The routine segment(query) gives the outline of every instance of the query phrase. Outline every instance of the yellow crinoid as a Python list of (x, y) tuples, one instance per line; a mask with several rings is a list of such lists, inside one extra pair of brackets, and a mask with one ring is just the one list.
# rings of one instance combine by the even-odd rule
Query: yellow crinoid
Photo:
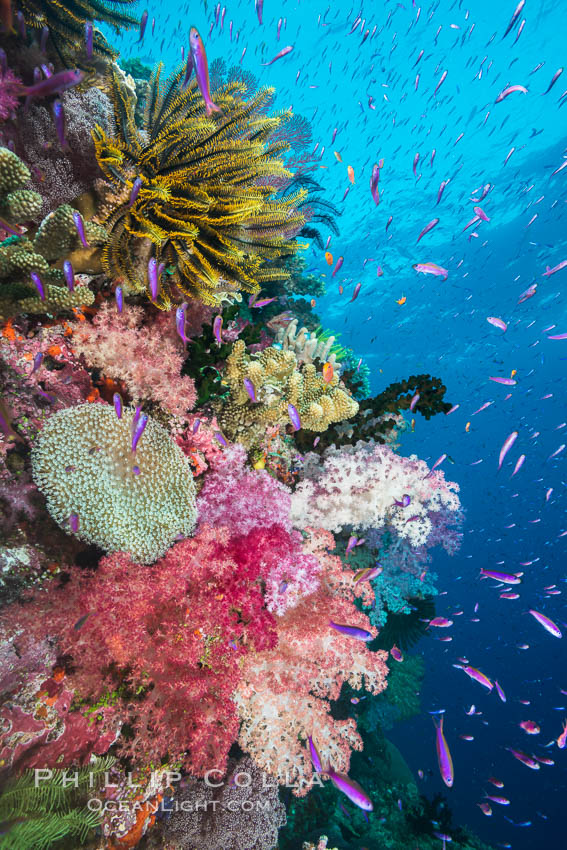
[[(280, 156), (288, 150), (287, 142), (281, 140), (281, 125), (292, 117), (290, 111), (268, 116), (267, 111), (273, 97), (273, 89), (262, 88), (246, 100), (246, 84), (238, 79), (217, 86), (212, 95), (221, 112), (207, 116), (203, 99), (194, 80), (184, 89), (182, 69), (162, 84), (160, 64), (150, 82), (142, 130), (135, 127), (134, 106), (116, 73), (112, 71), (111, 89), (114, 108), (114, 136), (109, 136), (98, 126), (93, 132), (97, 159), (107, 181), (119, 190), (116, 204), (102, 219), (110, 236), (103, 252), (103, 265), (108, 274), (121, 279), (128, 291), (149, 293), (148, 261), (155, 258), (160, 268), (159, 292), (155, 303), (164, 310), (188, 296), (216, 306), (224, 299), (239, 298), (239, 291), (258, 292), (263, 282), (288, 278), (288, 273), (277, 261), (301, 247), (294, 238), (305, 222), (296, 205), (306, 197), (303, 189), (280, 199), (276, 194), (291, 176)], [(277, 129), (278, 139), (270, 139)]]

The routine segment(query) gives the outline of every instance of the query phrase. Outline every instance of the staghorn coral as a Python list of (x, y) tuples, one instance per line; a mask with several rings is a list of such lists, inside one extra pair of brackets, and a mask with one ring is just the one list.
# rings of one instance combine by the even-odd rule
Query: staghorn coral
[[(308, 456), (304, 471), (305, 476), (292, 495), (292, 521), (300, 527), (307, 523), (339, 532), (346, 525), (356, 530), (385, 527), (394, 530), (401, 540), (407, 540), (413, 548), (425, 544), (433, 529), (435, 514), (440, 511), (459, 512), (458, 484), (445, 481), (444, 473), (437, 469), (431, 473), (426, 463), (418, 459), (415, 455), (405, 458), (396, 454), (387, 446), (358, 443), (355, 448), (327, 449), (322, 466), (317, 455)], [(404, 508), (395, 505), (395, 500), (400, 500), (404, 494), (410, 495), (411, 502)]]
[(128, 551), (141, 562), (150, 563), (163, 554), (177, 536), (190, 534), (195, 524), (195, 491), (190, 467), (181, 451), (161, 426), (149, 418), (135, 453), (131, 449), (134, 409), (125, 408), (119, 420), (112, 406), (86, 404), (58, 412), (47, 420), (32, 450), (33, 479), (46, 498), (49, 512), (63, 530), (69, 530), (71, 514), (79, 516), (76, 536), (109, 551)]
[(285, 807), (278, 799), (277, 786), (269, 780), (250, 758), (245, 757), (229, 761), (227, 777), (222, 778), (215, 772), (208, 783), (190, 778), (175, 796), (172, 807), (174, 811), (164, 832), (167, 845), (174, 850), (185, 850), (205, 847), (209, 850), (273, 850), (277, 845), (279, 828), (286, 823)]
[[(84, 53), (85, 23), (95, 21), (105, 23), (117, 32), (122, 28), (129, 28), (138, 24), (137, 19), (123, 11), (129, 6), (133, 4), (134, 0), (118, 0), (114, 3), (107, 0), (68, 0), (64, 5), (56, 0), (16, 0), (15, 5), (16, 9), (22, 12), (26, 26), (39, 32), (46, 27), (49, 34), (47, 46), (60, 60), (77, 63), (83, 53), (83, 64), (92, 62)], [(93, 38), (93, 50), (95, 55), (108, 58), (115, 56), (116, 52), (110, 47), (100, 31), (95, 28)]]
[(39, 214), (42, 204), (42, 198), (38, 193), (24, 188), (31, 178), (31, 172), (15, 153), (5, 147), (0, 147), (0, 217), (12, 225), (32, 220)]
[[(290, 176), (279, 156), (288, 148), (284, 141), (271, 141), (271, 134), (290, 117), (288, 112), (269, 117), (265, 114), (274, 90), (261, 88), (249, 101), (244, 100), (245, 84), (234, 81), (214, 89), (214, 74), (212, 78), (213, 97), (221, 111), (207, 117), (205, 105), (194, 80), (184, 89), (182, 69), (162, 85), (160, 64), (149, 86), (143, 132), (135, 127), (133, 102), (124, 94), (116, 71), (111, 76), (114, 111), (114, 136), (97, 126), (93, 132), (97, 160), (108, 182), (121, 192), (103, 222), (110, 232), (103, 256), (104, 269), (112, 276), (124, 278), (125, 285), (134, 292), (148, 292), (147, 265), (151, 257), (164, 265), (157, 305), (167, 310), (177, 287), (184, 295), (212, 304), (238, 296), (239, 290), (257, 292), (262, 282), (285, 279), (289, 274), (274, 262), (284, 255), (293, 253), (300, 247), (292, 240), (305, 222), (295, 205), (304, 197), (300, 189), (285, 199), (275, 200), (271, 177)], [(141, 181), (137, 199), (130, 205), (129, 198), (135, 180)], [(266, 178), (266, 185), (260, 185), (259, 178)]]
[(183, 345), (175, 329), (172, 314), (147, 317), (141, 307), (130, 306), (120, 314), (114, 305), (106, 302), (98, 310), (92, 322), (76, 322), (73, 327), (73, 346), (76, 353), (82, 355), (88, 367), (99, 369), (106, 377), (124, 382), (132, 401), (136, 404), (146, 399), (153, 401), (158, 404), (167, 412), (181, 418), (194, 406), (196, 399), (195, 385), (190, 377), (180, 375), (184, 358)]
[[(242, 339), (235, 342), (228, 358), (224, 378), (229, 388), (229, 399), (217, 407), (217, 417), (225, 434), (249, 447), (260, 442), (268, 426), (289, 424), (288, 404), (293, 404), (300, 414), (302, 430), (322, 432), (333, 422), (339, 422), (357, 413), (358, 403), (340, 386), (336, 375), (327, 383), (312, 363), (298, 369), (296, 356), (290, 351), (282, 351), (270, 346), (256, 355), (248, 355)], [(257, 404), (252, 401), (244, 385), (245, 377), (254, 384)]]

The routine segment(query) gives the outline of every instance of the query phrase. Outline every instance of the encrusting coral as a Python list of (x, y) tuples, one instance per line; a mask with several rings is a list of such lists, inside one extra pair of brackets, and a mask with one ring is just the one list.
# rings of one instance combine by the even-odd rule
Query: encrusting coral
[(142, 563), (151, 563), (163, 554), (178, 535), (186, 536), (192, 532), (196, 517), (194, 484), (190, 466), (179, 448), (160, 425), (149, 418), (135, 451), (132, 450), (132, 425), (135, 412), (125, 407), (119, 420), (113, 407), (102, 404), (87, 404), (60, 411), (47, 420), (32, 450), (32, 464), (34, 480), (46, 498), (49, 512), (63, 529), (110, 552), (126, 551)]
[(114, 105), (114, 135), (109, 135), (99, 126), (93, 131), (97, 159), (107, 181), (119, 191), (103, 219), (110, 235), (103, 254), (103, 266), (110, 276), (124, 278), (124, 285), (132, 291), (149, 293), (148, 264), (151, 259), (157, 262), (160, 289), (155, 303), (166, 310), (179, 297), (175, 290), (213, 305), (237, 295), (239, 291), (257, 292), (264, 281), (287, 279), (289, 273), (274, 261), (293, 253), (300, 247), (293, 239), (305, 221), (294, 205), (304, 196), (301, 190), (279, 201), (269, 179), (290, 176), (279, 156), (289, 148), (285, 141), (270, 141), (271, 134), (291, 116), (285, 112), (271, 117), (265, 114), (273, 95), (273, 89), (261, 89), (249, 100), (244, 99), (245, 85), (237, 81), (228, 82), (212, 92), (220, 111), (209, 116), (195, 80), (183, 88), (184, 69), (178, 72), (163, 86), (160, 65), (149, 86), (143, 131), (136, 129), (133, 103), (124, 92), (117, 74), (112, 72), (112, 97)]
[[(326, 381), (313, 364), (306, 364), (299, 369), (295, 353), (271, 347), (266, 348), (257, 355), (248, 355), (244, 343), (240, 338), (234, 343), (231, 354), (227, 358), (224, 378), (229, 388), (229, 399), (219, 406), (217, 416), (224, 433), (231, 439), (237, 439), (249, 448), (262, 440), (267, 426), (277, 424), (284, 426), (291, 423), (287, 405), (292, 404), (298, 411), (301, 421), (301, 428), (309, 431), (322, 432), (333, 422), (339, 422), (356, 414), (359, 405), (339, 384), (338, 375), (333, 375), (330, 381)], [(245, 378), (252, 382), (256, 399), (254, 403), (244, 383)]]

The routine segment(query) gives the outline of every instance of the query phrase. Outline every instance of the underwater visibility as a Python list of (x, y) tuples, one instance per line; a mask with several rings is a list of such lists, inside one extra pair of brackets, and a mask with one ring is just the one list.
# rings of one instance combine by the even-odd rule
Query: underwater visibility
[(323, 0), (188, 0), (0, 0), (0, 850), (467, 850), (563, 848), (567, 761), (566, 461), (567, 453), (567, 78), (565, 3), (560, 0)]

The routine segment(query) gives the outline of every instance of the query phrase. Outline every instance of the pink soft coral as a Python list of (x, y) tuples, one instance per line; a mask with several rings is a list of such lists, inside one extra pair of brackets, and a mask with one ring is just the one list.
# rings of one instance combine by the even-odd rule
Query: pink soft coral
[(181, 339), (176, 335), (175, 318), (172, 314), (153, 316), (151, 321), (144, 323), (144, 308), (128, 305), (120, 315), (113, 304), (106, 302), (101, 306), (92, 323), (85, 322), (74, 325), (73, 346), (76, 352), (82, 356), (89, 367), (101, 370), (106, 377), (124, 382), (134, 404), (148, 398), (161, 405), (167, 412), (182, 418), (195, 404), (196, 392), (193, 380), (189, 377), (179, 375), (185, 355)]
[(351, 749), (363, 748), (354, 719), (338, 720), (331, 718), (329, 700), (337, 699), (344, 681), (356, 688), (363, 688), (376, 695), (386, 687), (386, 652), (370, 652), (365, 644), (331, 629), (329, 621), (360, 627), (376, 635), (366, 616), (353, 605), (352, 572), (345, 576), (340, 559), (327, 553), (327, 549), (335, 547), (332, 534), (310, 530), (311, 536), (308, 546), (318, 558), (323, 571), (319, 588), (277, 619), (278, 645), (275, 650), (248, 655), (242, 661), (242, 680), (237, 690), (236, 699), (242, 724), (239, 739), (240, 746), (263, 768), (283, 783), (291, 778), (299, 784), (294, 793), (305, 794), (313, 772), (306, 742), (309, 734), (315, 739), (324, 763), (331, 761), (336, 770), (348, 770)]
[(19, 101), (19, 91), (21, 87), (21, 80), (15, 76), (11, 69), (7, 68), (4, 72), (0, 73), (0, 121), (5, 121), (13, 117)]

